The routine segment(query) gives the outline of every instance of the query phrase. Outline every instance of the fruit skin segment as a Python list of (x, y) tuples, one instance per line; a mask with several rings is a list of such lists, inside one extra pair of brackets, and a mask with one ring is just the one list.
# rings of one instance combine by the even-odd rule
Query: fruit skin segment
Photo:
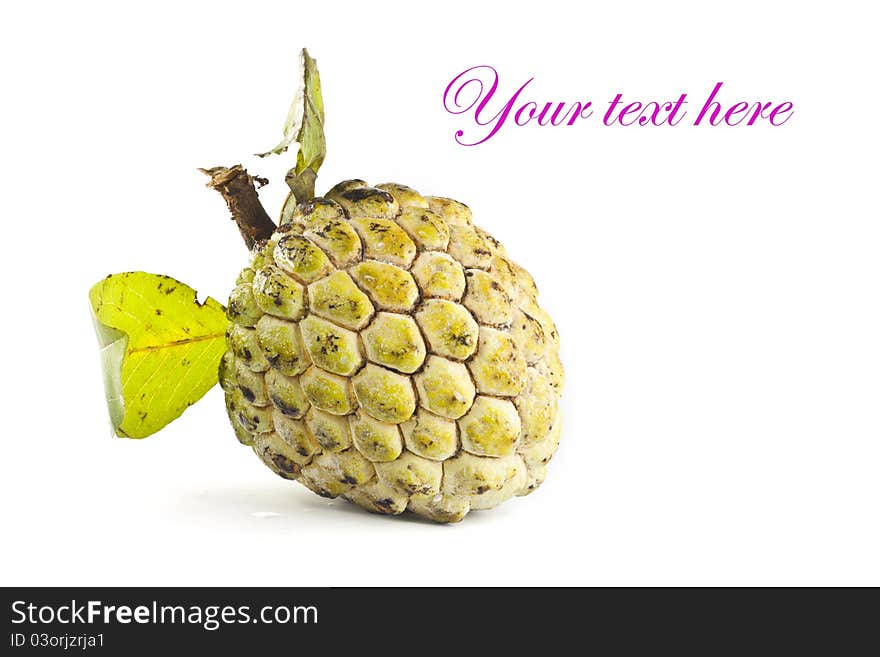
[(562, 432), (558, 408), (564, 376), (558, 353), (559, 337), (551, 318), (537, 303), (537, 289), (529, 273), (510, 259), (499, 242), (473, 224), (470, 209), (452, 199), (424, 196), (404, 185), (389, 183), (372, 187), (360, 179), (341, 182), (324, 196), (283, 207), (282, 224), (264, 244), (255, 246), (251, 264), (239, 275), (228, 306), (227, 350), (221, 362), (220, 378), (235, 436), (281, 477), (298, 481), (319, 495), (344, 498), (372, 512), (394, 515), (409, 511), (439, 523), (458, 522), (471, 510), (490, 509), (513, 497), (529, 494), (541, 484)]

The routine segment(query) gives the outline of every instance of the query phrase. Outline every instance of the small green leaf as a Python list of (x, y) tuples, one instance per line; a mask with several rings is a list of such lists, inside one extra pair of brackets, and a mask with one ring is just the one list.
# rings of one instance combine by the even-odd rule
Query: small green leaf
[(112, 425), (117, 435), (124, 437), (141, 438), (151, 435), (182, 414), (184, 410), (202, 397), (218, 380), (218, 365), (226, 348), (225, 333), (228, 322), (223, 306), (210, 297), (202, 304), (197, 303), (195, 290), (167, 276), (138, 272), (130, 272), (110, 276), (93, 286), (89, 293), (92, 314), (100, 346), (108, 407)]
[(281, 142), (273, 149), (258, 156), (284, 153), (293, 142), (297, 143), (298, 149), (296, 165), (287, 173), (286, 180), (294, 194), (301, 200), (314, 195), (314, 182), (318, 171), (326, 155), (326, 144), (323, 127), (324, 121), (324, 107), (321, 91), (320, 78), (315, 61), (304, 48), (301, 53), (301, 79), (288, 113)]

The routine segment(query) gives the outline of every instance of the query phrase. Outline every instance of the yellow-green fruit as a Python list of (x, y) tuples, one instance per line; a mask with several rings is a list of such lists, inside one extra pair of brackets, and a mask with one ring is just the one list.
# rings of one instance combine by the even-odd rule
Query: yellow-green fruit
[(340, 183), (324, 196), (297, 205), (285, 204), (281, 226), (238, 277), (228, 306), (231, 323), (220, 376), (236, 438), (253, 450), (280, 477), (296, 480), (323, 497), (342, 497), (370, 511), (389, 515), (409, 511), (438, 522), (458, 522), (471, 510), (490, 509), (512, 497), (526, 495), (539, 486), (560, 438), (559, 400), (563, 381), (558, 332), (548, 314), (538, 306), (535, 282), (523, 268), (511, 260), (499, 242), (473, 224), (469, 208), (448, 198), (424, 197), (407, 186), (389, 183), (372, 187), (360, 179)]

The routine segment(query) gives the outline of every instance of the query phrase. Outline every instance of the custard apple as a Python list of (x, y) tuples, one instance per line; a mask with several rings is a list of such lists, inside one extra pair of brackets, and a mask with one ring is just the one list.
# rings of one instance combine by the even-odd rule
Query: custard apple
[(325, 195), (298, 204), (292, 196), (283, 208), (280, 225), (265, 244), (254, 247), (251, 264), (240, 273), (226, 309), (231, 322), (219, 374), (235, 435), (277, 474), (299, 482), (323, 497), (344, 498), (372, 512), (397, 515), (407, 510), (438, 522), (457, 522), (471, 510), (492, 508), (515, 495), (526, 495), (543, 483), (547, 464), (559, 444), (561, 425), (558, 404), (563, 384), (557, 331), (548, 314), (537, 305), (537, 289), (529, 273), (509, 259), (502, 244), (474, 224), (467, 206), (447, 198), (425, 197), (405, 185), (383, 184), (372, 187), (360, 179), (339, 183)]

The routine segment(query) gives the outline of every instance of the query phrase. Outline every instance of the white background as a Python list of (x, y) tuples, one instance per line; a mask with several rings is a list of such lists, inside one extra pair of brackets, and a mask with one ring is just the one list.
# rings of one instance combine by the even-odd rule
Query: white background
[[(689, 585), (880, 584), (880, 404), (880, 284), (875, 23), (858, 4), (737, 2), (709, 10), (707, 3), (498, 3), (273, 3), (165, 3), (19, 3), (4, 6), (0, 29), (2, 80), (3, 453), (0, 463), (3, 535), (0, 545), (0, 583), (7, 585), (295, 585), (468, 584)], [(305, 45), (319, 61), (325, 91), (329, 152), (318, 191), (345, 177), (402, 181), (424, 192), (458, 198), (537, 277), (543, 304), (559, 322), (567, 374), (564, 438), (544, 488), (452, 527), (369, 515), (341, 501), (329, 502), (274, 476), (232, 437), (218, 388), (163, 432), (141, 442), (111, 438), (87, 302), (89, 285), (111, 272), (139, 269), (170, 274), (223, 302), (246, 254), (219, 196), (205, 189), (196, 167), (241, 162), (277, 181), (262, 194), (274, 215), (284, 192), (279, 175), (290, 162), (254, 162), (248, 155), (275, 145), (293, 89), (298, 49)], [(492, 64), (508, 91), (532, 76), (531, 99), (607, 101), (619, 92), (641, 99), (702, 98), (717, 81), (725, 81), (723, 100), (793, 100), (796, 113), (784, 127), (692, 128), (604, 128), (594, 119), (571, 128), (507, 128), (483, 147), (463, 148), (452, 137), (465, 123), (442, 110), (441, 93), (453, 75), (475, 64)]]

